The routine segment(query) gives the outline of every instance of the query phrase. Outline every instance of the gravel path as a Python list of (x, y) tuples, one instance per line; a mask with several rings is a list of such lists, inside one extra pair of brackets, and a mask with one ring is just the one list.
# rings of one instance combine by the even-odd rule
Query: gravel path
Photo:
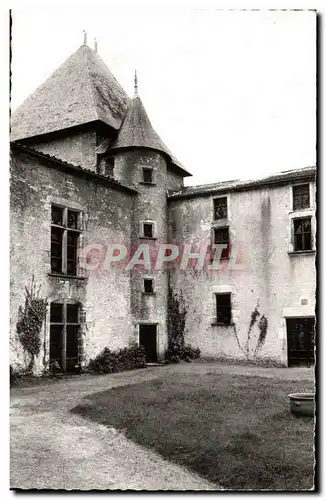
[(159, 377), (163, 368), (150, 368), (142, 371), (97, 377), (86, 377), (80, 380), (64, 381), (46, 386), (31, 387), (24, 389), (14, 389), (11, 394), (11, 488), (32, 489), (126, 490), (217, 490), (216, 486), (186, 469), (167, 461), (157, 454), (127, 439), (121, 432), (92, 422), (70, 413), (69, 409), (79, 403), (85, 395), (120, 385), (132, 384)]
[(159, 455), (129, 440), (119, 431), (89, 421), (68, 412), (87, 395), (114, 387), (133, 384), (168, 376), (173, 373), (233, 373), (239, 375), (271, 377), (290, 380), (313, 379), (315, 370), (303, 368), (293, 369), (252, 367), (210, 362), (195, 362), (193, 363), (149, 368), (142, 370), (102, 376), (82, 376), (45, 385), (23, 388), (16, 388), (11, 391), (11, 489), (27, 489), (34, 488), (41, 489), (118, 490), (217, 490), (216, 486), (190, 471), (164, 459)]

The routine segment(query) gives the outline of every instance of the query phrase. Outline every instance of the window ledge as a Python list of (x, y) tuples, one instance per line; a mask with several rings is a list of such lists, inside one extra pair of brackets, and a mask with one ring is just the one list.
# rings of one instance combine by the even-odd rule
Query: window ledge
[(299, 213), (309, 212), (313, 212), (314, 210), (314, 208), (312, 207), (306, 207), (304, 208), (300, 208), (295, 210), (289, 211), (289, 215), (295, 214), (295, 215)]
[(317, 251), (315, 250), (307, 250), (303, 251), (289, 251), (288, 254), (291, 255), (300, 255), (313, 254)]
[(49, 277), (54, 277), (62, 279), (71, 279), (84, 280), (87, 278), (84, 276), (79, 276), (63, 274), (49, 273), (47, 273)]
[(151, 237), (141, 236), (138, 238), (148, 240), (157, 240), (157, 238), (155, 237)]
[(227, 324), (218, 322), (212, 322), (211, 325), (212, 326), (230, 327), (232, 326), (232, 323)]
[(140, 186), (141, 185), (152, 186), (156, 186), (156, 183), (150, 182), (139, 181)]
[(142, 292), (143, 295), (156, 295), (156, 293), (154, 292)]
[[(220, 260), (218, 261), (221, 265), (223, 262), (227, 262), (229, 261), (231, 257), (229, 255), (228, 257), (220, 258)], [(211, 263), (216, 262), (216, 259), (210, 259), (210, 263), (213, 264)]]

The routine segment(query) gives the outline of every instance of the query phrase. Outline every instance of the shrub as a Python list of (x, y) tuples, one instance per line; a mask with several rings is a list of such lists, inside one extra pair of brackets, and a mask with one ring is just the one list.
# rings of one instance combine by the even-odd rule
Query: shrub
[(134, 345), (129, 347), (123, 348), (116, 351), (112, 351), (106, 347), (100, 354), (90, 361), (85, 371), (96, 373), (112, 373), (124, 371), (139, 368), (144, 368), (146, 365), (145, 354), (145, 350), (143, 346)]
[(10, 367), (10, 387), (15, 387), (13, 386), (19, 385), (23, 377), (30, 376), (31, 372), (27, 369), (20, 367), (18, 367), (14, 368), (11, 364)]
[(168, 348), (165, 354), (165, 358), (169, 361), (177, 363), (181, 360), (188, 362), (192, 360), (200, 357), (200, 349), (192, 347), (190, 344), (184, 344), (184, 345), (176, 343), (171, 343)]
[(20, 305), (18, 312), (18, 320), (16, 325), (16, 329), (19, 340), (25, 352), (29, 354), (30, 358), (28, 369), (31, 373), (33, 370), (35, 358), (39, 355), (41, 347), (41, 329), (46, 317), (47, 301), (40, 296), (40, 287), (37, 289), (33, 275), (30, 290), (25, 286), (25, 301), (24, 308)]
[(17, 384), (18, 380), (20, 376), (18, 372), (10, 365), (10, 387), (11, 387)]

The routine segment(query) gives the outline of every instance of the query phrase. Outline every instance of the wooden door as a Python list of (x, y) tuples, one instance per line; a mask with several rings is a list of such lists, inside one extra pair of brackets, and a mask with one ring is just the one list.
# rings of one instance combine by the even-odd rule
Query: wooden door
[(300, 366), (302, 365), (309, 366), (314, 364), (315, 329), (315, 318), (287, 318), (287, 333), (288, 355), (288, 366)]
[(157, 362), (157, 325), (139, 325), (139, 344), (145, 348), (146, 358), (147, 363)]

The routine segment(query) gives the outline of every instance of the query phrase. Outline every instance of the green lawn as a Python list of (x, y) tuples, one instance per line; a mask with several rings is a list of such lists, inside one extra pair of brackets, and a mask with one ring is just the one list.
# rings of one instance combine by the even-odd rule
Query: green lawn
[(161, 379), (135, 385), (116, 388), (96, 394), (86, 399), (84, 404), (77, 406), (72, 411), (101, 424), (112, 426), (125, 432), (126, 436), (138, 443), (153, 449), (166, 458), (183, 465), (227, 489), (252, 489), (305, 490), (313, 488), (314, 446), (314, 420), (308, 417), (296, 417), (289, 413), (288, 394), (292, 392), (313, 391), (313, 382), (307, 381), (301, 382), (283, 381), (260, 377), (208, 373), (204, 375), (181, 374), (168, 376)]

